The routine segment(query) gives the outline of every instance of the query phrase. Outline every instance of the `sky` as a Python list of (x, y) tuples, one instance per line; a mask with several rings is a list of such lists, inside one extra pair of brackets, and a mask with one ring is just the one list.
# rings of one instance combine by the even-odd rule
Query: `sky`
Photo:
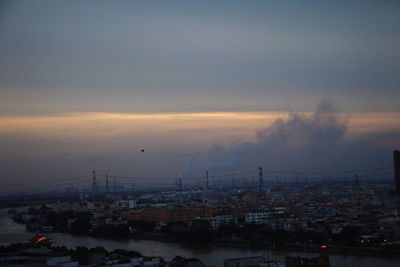
[[(396, 1), (204, 1), (15, 1), (2, 0), (0, 5), (0, 159), (1, 183), (8, 186), (16, 181), (27, 183), (90, 174), (93, 169), (123, 175), (157, 177), (177, 177), (184, 171), (189, 175), (211, 167), (220, 172), (231, 172), (261, 166), (272, 169), (321, 170), (359, 169), (392, 165), (391, 151), (400, 147), (400, 30), (400, 3)], [(146, 147), (145, 154), (137, 152)]]

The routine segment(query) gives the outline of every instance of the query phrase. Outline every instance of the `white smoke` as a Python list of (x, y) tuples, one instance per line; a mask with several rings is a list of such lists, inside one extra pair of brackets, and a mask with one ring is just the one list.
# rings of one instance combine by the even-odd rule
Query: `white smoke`
[(303, 171), (312, 170), (319, 171), (353, 169), (358, 169), (385, 166), (391, 165), (391, 150), (396, 148), (377, 145), (383, 140), (389, 138), (396, 141), (400, 144), (400, 132), (383, 132), (359, 136), (351, 141), (346, 137), (348, 129), (346, 120), (340, 119), (334, 107), (327, 100), (323, 100), (312, 115), (302, 115), (294, 112), (290, 113), (287, 119), (278, 119), (270, 126), (260, 130), (256, 134), (256, 141), (228, 146), (215, 145), (209, 152), (198, 158), (197, 166), (206, 166), (205, 169), (214, 169), (220, 171), (235, 171), (252, 169), (256, 170), (260, 165), (267, 169), (271, 169), (287, 171)]

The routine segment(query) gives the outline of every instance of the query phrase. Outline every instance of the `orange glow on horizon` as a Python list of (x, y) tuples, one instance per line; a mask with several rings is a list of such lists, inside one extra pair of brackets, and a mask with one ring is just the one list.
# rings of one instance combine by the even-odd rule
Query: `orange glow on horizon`
[[(192, 113), (131, 113), (77, 112), (50, 116), (6, 116), (0, 117), (0, 134), (17, 134), (56, 138), (69, 137), (73, 138), (98, 137), (117, 137), (135, 134), (170, 135), (176, 132), (205, 131), (219, 135), (233, 136), (237, 138), (254, 138), (256, 131), (270, 125), (279, 118), (286, 119), (290, 113), (284, 112), (214, 112)], [(349, 116), (345, 114), (339, 114), (339, 119), (347, 122), (349, 136), (388, 129), (395, 129), (400, 130), (399, 113), (356, 113)], [(307, 116), (313, 113), (298, 113)]]

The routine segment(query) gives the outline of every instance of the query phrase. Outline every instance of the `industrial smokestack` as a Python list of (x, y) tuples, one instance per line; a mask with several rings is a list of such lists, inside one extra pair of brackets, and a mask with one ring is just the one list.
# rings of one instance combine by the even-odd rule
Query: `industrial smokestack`
[(208, 170), (206, 170), (206, 188), (208, 191), (209, 187), (209, 177)]
[(93, 170), (92, 175), (92, 191), (94, 192), (96, 189), (96, 175), (95, 170)]
[(399, 150), (395, 150), (394, 152), (393, 150), (394, 167), (395, 185), (396, 194), (399, 195), (400, 195), (400, 152)]
[(264, 188), (263, 172), (263, 171), (262, 167), (259, 167), (259, 193), (263, 192), (262, 191), (263, 186)]

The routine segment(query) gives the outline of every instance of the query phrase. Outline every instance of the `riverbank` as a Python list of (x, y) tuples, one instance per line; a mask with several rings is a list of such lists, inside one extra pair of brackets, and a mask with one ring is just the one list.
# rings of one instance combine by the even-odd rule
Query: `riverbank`
[(180, 242), (170, 237), (163, 235), (154, 233), (150, 233), (137, 238), (130, 237), (124, 238), (112, 238), (101, 236), (101, 237), (90, 235), (78, 235), (81, 236), (86, 236), (94, 238), (100, 238), (108, 240), (121, 241), (127, 241), (131, 240), (138, 241), (154, 241), (166, 243), (171, 243), (193, 248), (201, 248), (214, 247), (228, 249), (233, 248), (255, 250), (270, 250), (293, 253), (330, 254), (344, 256), (359, 256), (396, 258), (400, 259), (400, 248), (380, 247), (382, 248), (372, 247), (350, 247), (328, 246), (324, 249), (317, 245), (303, 244), (282, 244), (278, 246), (269, 244), (271, 243), (248, 241), (249, 240), (226, 241), (216, 240), (212, 242), (204, 243), (184, 242)]
[[(349, 256), (387, 257), (388, 258), (400, 258), (400, 248), (382, 247), (343, 247), (330, 245), (325, 248), (321, 248), (319, 245), (302, 244), (296, 243), (275, 245), (268, 242), (261, 242), (246, 240), (231, 240), (227, 241), (219, 240), (215, 240), (211, 242), (201, 243), (203, 242), (191, 242), (179, 241), (176, 237), (172, 237), (168, 235), (157, 233), (146, 233), (139, 236), (130, 236), (115, 238), (109, 236), (88, 234), (80, 235), (73, 235), (71, 236), (84, 237), (99, 238), (107, 240), (122, 241), (128, 241), (132, 240), (137, 241), (154, 241), (166, 243), (172, 243), (184, 246), (196, 248), (212, 247), (225, 248), (234, 248), (254, 250), (272, 250), (291, 253), (311, 253), (316, 254), (325, 253), (334, 255)], [(60, 233), (69, 235), (72, 233), (64, 232), (58, 232)]]
[(269, 244), (257, 242), (247, 241), (242, 241), (233, 243), (231, 242), (228, 243), (219, 241), (211, 243), (215, 246), (226, 248), (256, 249), (267, 250), (272, 250), (285, 252), (314, 253), (329, 254), (345, 256), (366, 256), (377, 257), (400, 258), (400, 249), (382, 248), (369, 248), (345, 247), (329, 246), (325, 248), (320, 248), (322, 247), (314, 245), (292, 244), (288, 244), (277, 246), (272, 246)]
[[(270, 259), (284, 261), (286, 256), (314, 256), (317, 254), (299, 252), (294, 248), (286, 251), (281, 248), (268, 250), (264, 246), (260, 246), (244, 242), (240, 244), (225, 244), (221, 245), (215, 242), (207, 245), (199, 245), (157, 241), (151, 240), (137, 240), (132, 239), (116, 240), (86, 236), (71, 235), (66, 233), (49, 233), (48, 236), (60, 246), (64, 246), (70, 249), (80, 246), (85, 246), (89, 248), (94, 248), (98, 246), (102, 246), (108, 250), (119, 249), (134, 250), (148, 256), (157, 255), (169, 260), (175, 255), (180, 255), (189, 258), (193, 257), (200, 259), (208, 265), (213, 265), (218, 267), (222, 266), (223, 259), (232, 258), (263, 256), (269, 255)], [(330, 261), (333, 266), (353, 266), (374, 267), (379, 266), (392, 267), (396, 267), (400, 266), (400, 258), (396, 257), (371, 257), (367, 254), (363, 255), (337, 255), (329, 252)], [(27, 240), (32, 237), (32, 233), (26, 232), (24, 225), (14, 223), (4, 210), (0, 217), (0, 239), (3, 244), (9, 244)]]
[(144, 240), (164, 242), (171, 243), (175, 243), (183, 245), (196, 247), (207, 246), (223, 248), (235, 248), (255, 250), (272, 250), (285, 252), (322, 254), (326, 253), (329, 254), (345, 256), (350, 256), (354, 255), (361, 256), (384, 257), (393, 258), (400, 258), (400, 248), (394, 248), (384, 247), (380, 248), (372, 247), (348, 247), (328, 246), (325, 248), (316, 245), (292, 244), (287, 244), (276, 246), (274, 246), (268, 243), (249, 241), (239, 241), (231, 242), (233, 241), (226, 242), (217, 240), (206, 244), (195, 244), (191, 242), (178, 242), (165, 237), (155, 238), (157, 235), (152, 235), (145, 238), (131, 238), (134, 240)]
[[(195, 257), (201, 259), (209, 265), (221, 266), (221, 258), (228, 258), (251, 257), (255, 256), (270, 255), (271, 259), (277, 259), (283, 261), (286, 256), (294, 256), (298, 255), (305, 256), (313, 256), (323, 253), (328, 253), (332, 263), (339, 264), (334, 266), (344, 266), (345, 262), (348, 266), (356, 266), (373, 267), (377, 266), (394, 267), (400, 266), (400, 255), (399, 251), (385, 248), (379, 250), (363, 248), (359, 249), (344, 247), (341, 248), (331, 247), (324, 252), (317, 246), (306, 246), (305, 249), (303, 244), (294, 244), (276, 247), (261, 242), (232, 240), (226, 241), (216, 241), (206, 244), (202, 244), (190, 242), (173, 242), (173, 238), (167, 238), (159, 234), (143, 235), (132, 238), (126, 238), (120, 239), (101, 237), (96, 237), (85, 235), (72, 235), (68, 233), (59, 233), (55, 232), (46, 234), (59, 245), (69, 248), (74, 248), (78, 246), (83, 246), (92, 247), (103, 246), (109, 250), (121, 248), (129, 250), (135, 250), (140, 252), (144, 255), (158, 255), (170, 260), (171, 255), (181, 255), (185, 257)], [(27, 232), (24, 225), (15, 223), (10, 217), (6, 210), (2, 210), (0, 218), (0, 239), (2, 244), (13, 243), (26, 240), (32, 237), (34, 233)]]

